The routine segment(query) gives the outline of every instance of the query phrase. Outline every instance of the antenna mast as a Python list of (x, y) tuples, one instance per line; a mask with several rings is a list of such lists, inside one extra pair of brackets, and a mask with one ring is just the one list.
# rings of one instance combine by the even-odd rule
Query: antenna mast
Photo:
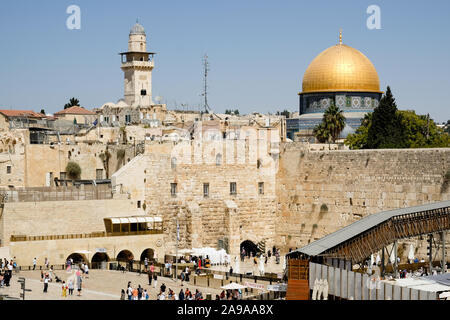
[(204, 91), (202, 95), (204, 96), (204, 106), (206, 113), (211, 110), (208, 104), (207, 99), (207, 77), (209, 69), (208, 57), (205, 53), (204, 59), (203, 57), (204, 75)]

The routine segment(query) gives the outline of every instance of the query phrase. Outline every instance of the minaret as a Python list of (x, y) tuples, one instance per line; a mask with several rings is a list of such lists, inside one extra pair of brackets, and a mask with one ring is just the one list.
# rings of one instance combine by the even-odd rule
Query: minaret
[(121, 68), (124, 73), (124, 97), (127, 104), (131, 106), (148, 106), (153, 104), (152, 99), (152, 70), (154, 66), (153, 57), (155, 53), (149, 52), (146, 51), (146, 34), (143, 26), (137, 22), (130, 31), (128, 46), (128, 52), (120, 53), (122, 60), (122, 64)]

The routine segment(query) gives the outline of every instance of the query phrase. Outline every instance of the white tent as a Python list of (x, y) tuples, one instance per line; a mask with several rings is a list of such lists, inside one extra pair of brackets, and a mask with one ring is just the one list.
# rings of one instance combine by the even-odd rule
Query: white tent
[(370, 268), (371, 268), (375, 262), (373, 254), (371, 254), (370, 261), (369, 269)]
[(227, 290), (241, 289), (245, 289), (247, 287), (242, 285), (241, 285), (237, 283), (232, 282), (226, 285), (221, 287), (222, 289)]
[(410, 244), (410, 250), (409, 248), (408, 258), (410, 261), (411, 263), (414, 259), (414, 248), (412, 244)]
[(377, 254), (376, 261), (376, 265), (379, 265), (381, 263), (381, 259), (379, 254)]

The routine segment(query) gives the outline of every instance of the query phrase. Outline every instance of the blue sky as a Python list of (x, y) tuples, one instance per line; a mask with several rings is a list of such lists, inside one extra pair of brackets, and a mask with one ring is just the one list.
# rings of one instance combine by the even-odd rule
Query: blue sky
[[(339, 28), (343, 28), (344, 43), (360, 50), (372, 61), (378, 72), (382, 89), (390, 85), (400, 109), (412, 109), (421, 114), (430, 113), (431, 117), (440, 122), (450, 119), (450, 1), (392, 1), (358, 0), (336, 1), (329, 0), (301, 1), (227, 0), (156, 1), (50, 0), (43, 1), (5, 0), (0, 2), (0, 108), (46, 110), (49, 114), (60, 110), (70, 97), (75, 96), (81, 101), (81, 105), (90, 109), (110, 101), (115, 102), (123, 96), (123, 78), (118, 52), (126, 51), (129, 31), (137, 19), (146, 29), (150, 51), (157, 52), (153, 74), (153, 96), (160, 96), (170, 109), (185, 103), (194, 108), (202, 104), (202, 57), (207, 52), (210, 64), (208, 104), (217, 112), (236, 107), (243, 113), (257, 111), (266, 113), (286, 109), (296, 112), (303, 74), (314, 57), (325, 49), (337, 43)], [(66, 29), (67, 8), (71, 3), (81, 7), (81, 30)], [(374, 4), (381, 8), (381, 30), (370, 30), (366, 27), (367, 7)]]

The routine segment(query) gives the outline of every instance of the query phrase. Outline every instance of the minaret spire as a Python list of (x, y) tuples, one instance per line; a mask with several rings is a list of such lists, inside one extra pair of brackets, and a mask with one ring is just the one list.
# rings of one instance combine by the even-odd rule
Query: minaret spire
[(339, 44), (342, 45), (342, 28), (340, 29), (339, 38)]

